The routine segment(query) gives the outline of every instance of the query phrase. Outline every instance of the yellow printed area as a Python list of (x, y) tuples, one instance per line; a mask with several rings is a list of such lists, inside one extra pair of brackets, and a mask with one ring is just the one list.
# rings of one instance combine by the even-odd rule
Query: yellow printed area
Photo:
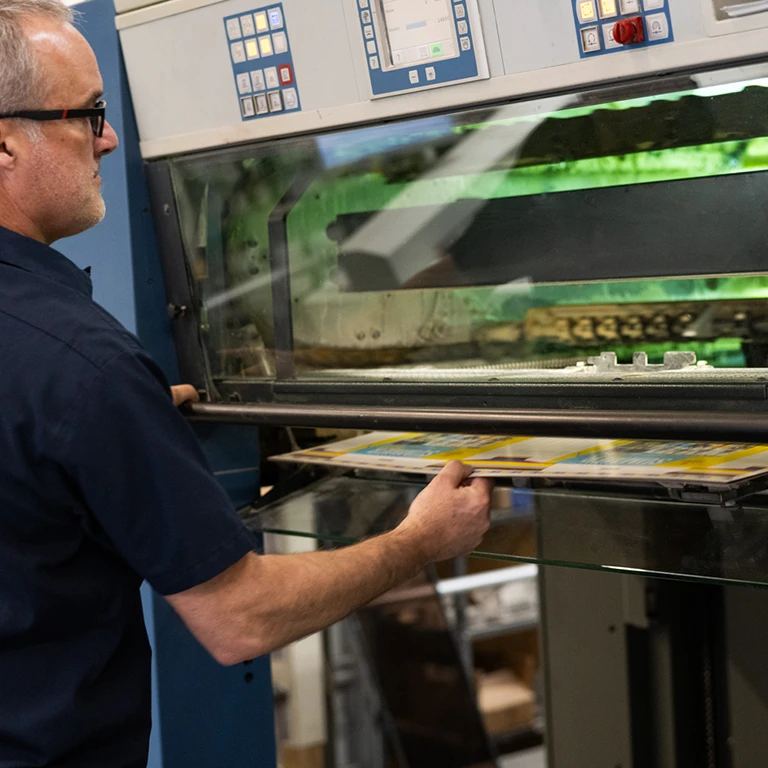
[(299, 454), (305, 456), (328, 457), (335, 457), (353, 453), (357, 451), (385, 445), (397, 443), (401, 441), (416, 437), (423, 433), (408, 433), (406, 434), (399, 434), (394, 437), (359, 445), (354, 448), (348, 448), (336, 451), (331, 450), (333, 443), (326, 448), (308, 449), (300, 451)]
[(485, 445), (479, 446), (477, 445), (469, 447), (455, 449), (441, 453), (437, 453), (430, 456), (430, 460), (439, 460), (446, 461), (468, 459), (479, 453), (484, 453), (509, 445), (530, 439), (527, 437), (516, 437), (511, 439), (507, 438)]
[(424, 433), (417, 433), (409, 433), (399, 434), (394, 437), (372, 442), (365, 445), (361, 445), (354, 449), (355, 451), (369, 448), (398, 443), (402, 441), (406, 441), (412, 439), (422, 436)]
[(544, 469), (554, 465), (558, 462), (557, 461), (547, 462), (518, 462), (510, 460), (489, 461), (485, 460), (470, 460), (466, 461), (467, 465), (474, 468), (493, 469)]
[[(766, 446), (756, 446), (751, 448), (735, 451), (717, 456), (710, 456), (690, 457), (660, 464), (657, 466), (672, 467), (683, 467), (687, 469), (704, 469), (711, 470), (719, 465), (757, 454), (766, 454)], [(768, 466), (768, 456), (766, 456), (766, 463)], [(725, 469), (721, 471), (733, 471)]]

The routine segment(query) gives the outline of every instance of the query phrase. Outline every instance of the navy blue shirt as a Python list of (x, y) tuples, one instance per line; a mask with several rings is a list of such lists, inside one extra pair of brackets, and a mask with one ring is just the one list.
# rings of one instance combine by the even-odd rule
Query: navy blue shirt
[(139, 587), (144, 578), (161, 594), (179, 593), (217, 575), (252, 550), (253, 542), (209, 468), (189, 425), (174, 407), (166, 380), (135, 338), (92, 300), (90, 278), (56, 250), (0, 227), (0, 768), (51, 766), (58, 768), (135, 768), (146, 765), (150, 724), (150, 652), (142, 615)]

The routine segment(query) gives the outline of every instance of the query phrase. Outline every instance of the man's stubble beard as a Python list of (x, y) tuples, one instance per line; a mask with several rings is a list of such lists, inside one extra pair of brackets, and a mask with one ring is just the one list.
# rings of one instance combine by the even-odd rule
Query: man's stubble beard
[(70, 237), (84, 232), (96, 226), (104, 220), (106, 213), (106, 205), (100, 190), (96, 199), (92, 199), (81, 205), (79, 212), (72, 211), (73, 214), (80, 213), (80, 216), (73, 215), (71, 226), (68, 233), (62, 237)]

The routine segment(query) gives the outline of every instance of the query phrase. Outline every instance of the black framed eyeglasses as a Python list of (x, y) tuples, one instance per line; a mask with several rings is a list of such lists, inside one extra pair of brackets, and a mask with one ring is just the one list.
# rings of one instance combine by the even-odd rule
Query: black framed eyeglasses
[(0, 119), (22, 118), (37, 121), (48, 121), (87, 118), (90, 123), (93, 133), (97, 137), (102, 137), (105, 123), (106, 100), (99, 100), (93, 108), (54, 110), (39, 110), (19, 111), (0, 115)]

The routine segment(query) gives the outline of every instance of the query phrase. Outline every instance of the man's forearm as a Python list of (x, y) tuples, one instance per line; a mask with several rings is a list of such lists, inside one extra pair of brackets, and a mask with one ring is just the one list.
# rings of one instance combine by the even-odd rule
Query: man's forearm
[(263, 555), (251, 554), (206, 586), (216, 592), (221, 606), (216, 627), (211, 625), (209, 616), (198, 624), (195, 620), (194, 602), (185, 604), (185, 592), (167, 599), (181, 613), (196, 636), (221, 663), (232, 664), (270, 652), (340, 620), (376, 597), (415, 575), (428, 563), (428, 555), (420, 549), (417, 537), (397, 530), (343, 549), (287, 555)]
[(448, 463), (411, 504), (407, 517), (395, 531), (340, 550), (273, 556), (261, 556), (251, 553), (213, 579), (167, 599), (202, 644), (220, 663), (233, 664), (269, 652), (332, 624), (418, 573), (426, 564), (468, 553), (478, 546), (488, 528), (492, 485), (484, 478), (470, 478), (471, 470), (456, 461)]

